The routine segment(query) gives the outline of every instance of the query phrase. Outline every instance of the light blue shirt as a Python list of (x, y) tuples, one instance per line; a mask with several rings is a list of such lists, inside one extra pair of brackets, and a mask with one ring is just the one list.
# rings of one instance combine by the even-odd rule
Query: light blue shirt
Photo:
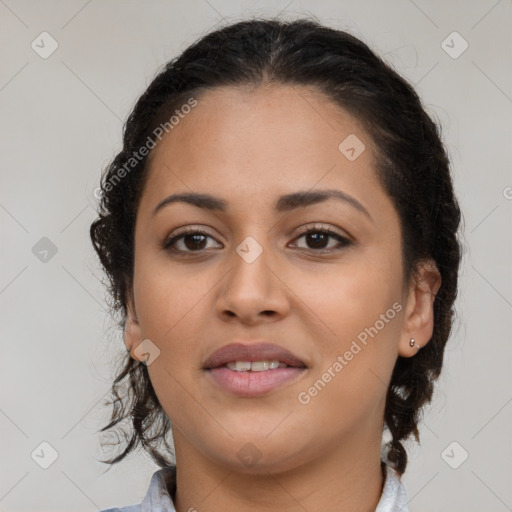
[[(126, 506), (119, 508), (113, 508), (105, 509), (99, 512), (176, 512), (171, 495), (174, 496), (176, 488), (176, 466), (171, 466), (156, 471), (152, 476), (148, 490), (143, 500), (140, 504)], [(397, 473), (391, 467), (386, 465), (386, 478), (383, 489), (382, 495), (375, 512), (409, 512), (407, 504), (408, 502), (406, 491)]]

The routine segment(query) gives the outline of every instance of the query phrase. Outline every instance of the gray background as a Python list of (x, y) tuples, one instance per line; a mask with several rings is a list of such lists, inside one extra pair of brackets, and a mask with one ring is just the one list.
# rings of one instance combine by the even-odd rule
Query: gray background
[[(86, 511), (141, 502), (156, 466), (141, 452), (103, 474), (106, 465), (96, 461), (111, 454), (101, 449), (96, 431), (107, 422), (110, 410), (102, 406), (114, 374), (110, 366), (125, 348), (107, 313), (101, 271), (89, 240), (88, 229), (95, 216), (95, 193), (101, 170), (120, 149), (122, 122), (159, 67), (211, 28), (254, 15), (277, 15), (289, 19), (312, 13), (327, 25), (351, 31), (386, 59), (416, 86), (430, 113), (441, 122), (452, 162), (456, 189), (465, 216), (465, 250), (456, 323), (447, 348), (445, 365), (432, 405), (426, 409), (421, 429), (422, 446), (407, 442), (410, 464), (403, 479), (410, 497), (410, 511), (512, 511), (512, 445), (511, 326), (512, 290), (510, 229), (512, 217), (511, 133), (512, 121), (511, 0), (448, 1), (290, 1), (237, 2), (230, 0), (154, 1), (28, 1), (0, 0), (1, 42), (0, 98), (1, 154), (0, 222), (1, 228), (0, 306), (2, 311), (1, 404), (0, 412), (1, 446), (0, 509), (4, 511)], [(58, 42), (58, 49), (44, 60), (30, 45), (45, 30)], [(447, 54), (441, 43), (455, 30), (470, 44), (457, 59)], [(47, 470), (40, 467), (52, 452), (40, 443), (47, 441), (59, 455)], [(447, 39), (453, 53), (462, 49), (462, 39)], [(41, 252), (49, 246), (46, 236), (57, 249), (56, 254)]]

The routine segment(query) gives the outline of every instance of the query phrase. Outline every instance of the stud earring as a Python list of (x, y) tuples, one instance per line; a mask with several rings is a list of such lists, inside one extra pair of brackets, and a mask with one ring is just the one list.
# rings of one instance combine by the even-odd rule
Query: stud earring
[(410, 341), (410, 346), (413, 347), (414, 347), (415, 344), (417, 348), (419, 351), (421, 348), (421, 346), (415, 343), (415, 342), (414, 338), (411, 338)]

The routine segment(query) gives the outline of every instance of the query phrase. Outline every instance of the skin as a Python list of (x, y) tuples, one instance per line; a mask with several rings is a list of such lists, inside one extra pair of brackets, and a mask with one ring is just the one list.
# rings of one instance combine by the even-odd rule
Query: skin
[[(255, 89), (226, 87), (208, 91), (193, 109), (155, 148), (136, 219), (134, 284), (129, 297), (125, 342), (133, 357), (138, 344), (148, 338), (161, 352), (147, 368), (161, 405), (172, 422), (176, 454), (178, 487), (174, 502), (178, 512), (194, 508), (200, 511), (374, 511), (381, 496), (383, 480), (380, 468), (380, 452), (386, 393), (397, 356), (414, 357), (419, 349), (408, 344), (411, 337), (423, 348), (433, 332), (433, 300), (442, 280), (432, 261), (420, 267), (419, 279), (406, 283), (402, 275), (401, 236), (398, 212), (376, 178), (373, 143), (357, 120), (313, 88), (263, 85)], [(223, 345), (239, 339), (271, 341), (295, 353), (309, 367), (299, 379), (262, 397), (241, 398), (214, 387), (201, 368), (205, 358)], [(298, 394), (309, 389), (365, 329), (373, 325), (396, 301), (403, 307), (308, 404), (298, 403)], [(285, 213), (274, 212), (273, 204), (282, 193), (334, 188), (354, 196), (369, 212), (371, 219), (347, 203), (331, 200)], [(163, 198), (177, 192), (201, 192), (219, 196), (228, 202), (227, 212), (213, 212), (183, 203), (172, 203), (152, 217), (152, 211)], [(178, 240), (174, 245), (192, 256), (188, 257), (162, 249), (161, 244), (182, 226), (195, 226), (205, 232), (207, 238)], [(345, 247), (333, 236), (316, 245), (296, 230), (318, 224), (332, 228), (354, 243)], [(349, 161), (337, 147), (350, 134), (355, 134), (367, 147), (355, 161)], [(248, 235), (256, 239), (264, 251), (253, 263), (247, 263), (235, 250)], [(245, 464), (237, 454), (249, 442), (259, 457), (255, 465)]]

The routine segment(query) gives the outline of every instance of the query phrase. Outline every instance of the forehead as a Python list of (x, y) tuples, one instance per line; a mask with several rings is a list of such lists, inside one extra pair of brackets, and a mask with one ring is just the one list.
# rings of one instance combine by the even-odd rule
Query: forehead
[[(382, 196), (383, 192), (376, 178), (373, 143), (358, 120), (316, 89), (302, 86), (276, 85), (265, 85), (258, 87), (223, 87), (207, 91), (196, 98), (198, 103), (188, 114), (181, 116), (178, 124), (164, 137), (153, 151), (145, 193), (153, 205), (156, 200), (174, 192), (214, 192), (233, 201), (255, 201), (259, 204), (274, 203), (275, 196), (292, 191), (336, 187), (352, 195), (367, 196), (372, 190)], [(356, 159), (349, 159), (339, 148), (346, 140), (364, 143), (364, 149)]]

